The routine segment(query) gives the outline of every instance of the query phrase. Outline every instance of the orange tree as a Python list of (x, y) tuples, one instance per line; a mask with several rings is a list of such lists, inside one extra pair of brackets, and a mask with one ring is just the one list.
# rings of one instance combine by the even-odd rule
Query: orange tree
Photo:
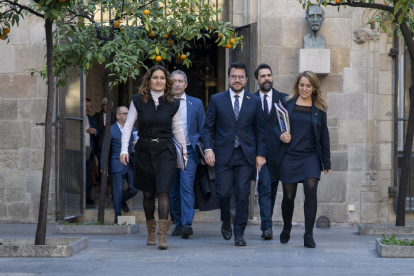
[[(304, 8), (308, 8), (312, 5), (337, 6), (338, 10), (347, 6), (375, 9), (380, 12), (367, 22), (373, 30), (377, 25), (383, 31), (389, 35), (402, 35), (406, 44), (410, 60), (411, 68), (414, 68), (414, 43), (412, 35), (414, 28), (414, 20), (413, 16), (414, 8), (414, 0), (383, 0), (380, 4), (375, 0), (298, 0)], [(407, 191), (409, 181), (410, 161), (412, 151), (414, 128), (414, 89), (413, 85), (414, 77), (414, 70), (411, 70), (411, 85), (409, 89), (410, 107), (403, 154), (403, 162), (398, 193), (396, 226), (405, 226), (405, 211)]]
[[(52, 117), (54, 105), (54, 92), (53, 51), (53, 24), (58, 18), (64, 8), (70, 5), (69, 0), (32, 0), (28, 1), (10, 0), (0, 0), (0, 39), (5, 40), (9, 43), (9, 35), (11, 26), (18, 26), (20, 19), (24, 19), (29, 16), (36, 16), (44, 19), (45, 23), (44, 27), (45, 29), (47, 53), (46, 56), (46, 68), (43, 69), (43, 76), (47, 78), (48, 87), (46, 115), (45, 122), (45, 142), (44, 159), (41, 188), (39, 210), (38, 222), (35, 240), (35, 245), (44, 245), (46, 236), (47, 214), (47, 210), (49, 187), (51, 162), (52, 144), (51, 140), (52, 122)], [(32, 75), (36, 72), (32, 69)]]
[[(190, 66), (189, 53), (185, 51), (191, 40), (207, 38), (216, 33), (220, 35), (216, 42), (221, 46), (226, 47), (231, 42), (231, 48), (242, 42), (242, 37), (237, 37), (235, 31), (228, 27), (229, 23), (215, 21), (216, 16), (222, 11), (210, 5), (208, 0), (91, 0), (87, 2), (80, 0), (72, 0), (71, 6), (66, 8), (66, 23), (57, 26), (55, 40), (55, 75), (66, 76), (66, 69), (70, 66), (75, 66), (87, 73), (94, 63), (105, 64), (105, 82), (104, 86), (108, 106), (106, 120), (106, 125), (110, 125), (112, 98), (111, 88), (120, 83), (125, 83), (129, 77), (135, 78), (143, 69), (147, 69), (143, 62), (149, 59), (155, 64), (163, 64), (178, 56), (186, 66)], [(98, 223), (104, 224), (104, 201), (107, 184), (107, 178), (102, 176), (100, 186), (100, 194), (98, 216)], [(109, 137), (111, 129), (106, 127), (102, 169), (102, 174), (107, 176), (108, 170)], [(96, 20), (102, 14), (106, 14), (112, 20), (106, 21)], [(65, 83), (65, 76), (58, 81), (61, 86)]]

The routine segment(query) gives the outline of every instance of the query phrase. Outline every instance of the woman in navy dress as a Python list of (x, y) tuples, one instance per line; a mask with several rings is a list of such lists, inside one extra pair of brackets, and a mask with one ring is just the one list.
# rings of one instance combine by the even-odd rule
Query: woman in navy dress
[(280, 150), (277, 154), (277, 164), (279, 168), (280, 180), (283, 185), (282, 215), (284, 223), (284, 227), (279, 240), (284, 244), (289, 241), (294, 207), (294, 201), (296, 194), (298, 183), (303, 183), (303, 187), (305, 196), (304, 207), (305, 225), (304, 246), (311, 248), (316, 246), (313, 236), (313, 229), (316, 217), (317, 209), (317, 188), (322, 170), (326, 175), (330, 173), (331, 168), (329, 135), (327, 125), (327, 114), (326, 116), (327, 105), (325, 101), (322, 97), (319, 80), (315, 73), (310, 71), (306, 71), (299, 74), (292, 89), (293, 95), (286, 98), (285, 106), (289, 114), (290, 124), (290, 133), (285, 132), (281, 132), (279, 125), (275, 126), (274, 131), (277, 137), (282, 141)]

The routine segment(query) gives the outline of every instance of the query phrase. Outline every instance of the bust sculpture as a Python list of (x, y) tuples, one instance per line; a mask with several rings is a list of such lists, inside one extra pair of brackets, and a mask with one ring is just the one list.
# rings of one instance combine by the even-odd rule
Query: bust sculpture
[(304, 49), (325, 49), (325, 37), (320, 34), (320, 28), (324, 21), (325, 11), (320, 7), (315, 5), (306, 10), (306, 22), (310, 29), (310, 33), (304, 36)]

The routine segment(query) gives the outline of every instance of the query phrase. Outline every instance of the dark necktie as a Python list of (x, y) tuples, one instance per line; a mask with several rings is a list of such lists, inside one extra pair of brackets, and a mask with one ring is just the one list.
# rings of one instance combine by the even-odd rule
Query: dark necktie
[[(235, 96), (234, 108), (234, 112), (236, 120), (238, 120), (240, 112), (239, 95), (235, 95), (234, 98)], [(235, 143), (234, 147), (236, 148), (240, 147), (239, 146), (238, 136), (236, 135)]]
[(269, 114), (269, 111), (267, 99), (268, 95), (266, 93), (264, 96), (264, 111), (266, 118)]

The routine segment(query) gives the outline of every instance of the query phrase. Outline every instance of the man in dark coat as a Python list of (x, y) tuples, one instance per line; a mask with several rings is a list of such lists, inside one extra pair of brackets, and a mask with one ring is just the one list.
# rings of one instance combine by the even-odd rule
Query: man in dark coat
[(96, 152), (95, 149), (95, 139), (100, 137), (100, 133), (98, 129), (98, 126), (96, 121), (90, 114), (92, 107), (92, 103), (90, 99), (86, 98), (85, 110), (86, 110), (87, 119), (85, 122), (85, 134), (86, 158), (86, 204), (94, 204), (91, 194), (92, 184), (92, 164)]
[(276, 124), (278, 126), (276, 110), (274, 105), (278, 100), (282, 103), (284, 103), (284, 99), (289, 95), (280, 92), (273, 88), (272, 73), (271, 67), (268, 65), (263, 63), (258, 66), (254, 73), (256, 82), (259, 86), (259, 90), (254, 94), (260, 98), (264, 114), (264, 119), (266, 130), (266, 140), (267, 154), (266, 158), (267, 162), (263, 167), (259, 175), (259, 183), (258, 188), (261, 223), (261, 227), (262, 233), (261, 238), (268, 240), (273, 238), (272, 223), (272, 216), (277, 192), (277, 188), (279, 180), (278, 169), (276, 166), (276, 154), (279, 148), (279, 141), (275, 136), (273, 129)]
[[(106, 120), (107, 102), (107, 98), (103, 98), (101, 102), (101, 111), (94, 114), (93, 116), (97, 122), (97, 124), (99, 132), (103, 134), (105, 130)], [(95, 151), (98, 158), (99, 171), (100, 169), (101, 171), (101, 155), (104, 136), (105, 135), (100, 135), (97, 139), (95, 146)], [(116, 122), (116, 118), (115, 117), (114, 112), (112, 112), (111, 121), (111, 125), (115, 123)]]
[[(216, 94), (211, 97), (202, 134), (202, 140), (205, 150), (205, 159), (207, 164), (215, 167), (215, 179), (217, 187), (217, 195), (221, 211), (221, 217), (222, 223), (221, 232), (224, 239), (229, 240), (232, 235), (230, 205), (230, 198), (234, 191), (236, 202), (236, 213), (234, 223), (234, 238), (236, 246), (245, 246), (246, 242), (243, 237), (245, 228), (247, 224), (249, 199), (251, 181), (250, 176), (255, 168), (260, 169), (266, 162), (266, 134), (263, 119), (263, 111), (261, 105), (260, 98), (244, 90), (247, 82), (247, 72), (246, 65), (240, 62), (230, 64), (228, 71), (228, 79), (230, 87), (228, 91)], [(213, 137), (214, 139), (214, 153), (213, 150)]]

